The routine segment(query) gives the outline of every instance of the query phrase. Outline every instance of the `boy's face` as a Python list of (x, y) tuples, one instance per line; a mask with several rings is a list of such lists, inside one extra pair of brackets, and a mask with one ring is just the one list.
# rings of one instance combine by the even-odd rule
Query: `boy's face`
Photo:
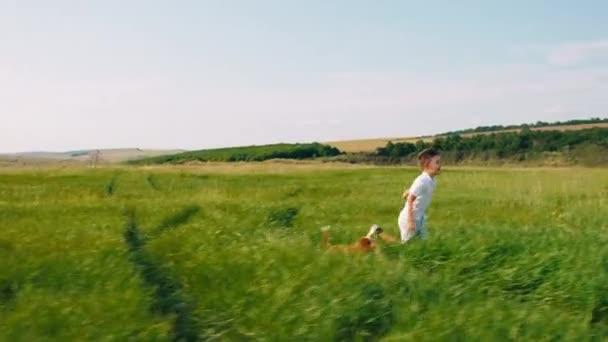
[(431, 176), (435, 176), (440, 174), (441, 172), (441, 157), (439, 156), (434, 156), (424, 164), (424, 171), (425, 171)]

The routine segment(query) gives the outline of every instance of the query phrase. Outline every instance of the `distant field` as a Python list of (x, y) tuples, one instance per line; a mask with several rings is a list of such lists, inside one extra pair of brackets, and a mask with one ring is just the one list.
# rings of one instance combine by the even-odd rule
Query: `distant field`
[[(102, 161), (113, 162), (120, 162), (130, 160), (138, 159), (163, 155), (179, 153), (184, 152), (184, 150), (157, 150), (135, 149), (118, 149), (114, 150), (102, 150), (101, 157)], [(88, 156), (84, 156), (80, 159), (88, 160), (90, 158)]]
[(419, 140), (422, 140), (426, 142), (431, 142), (434, 137), (433, 136), (429, 137), (414, 137), (406, 138), (402, 137), (398, 138), (386, 138), (364, 139), (357, 140), (337, 141), (325, 142), (325, 144), (335, 147), (344, 152), (370, 152), (374, 150), (379, 147), (384, 147), (390, 140), (394, 143), (402, 143), (406, 142), (411, 143), (415, 143)]
[(75, 168), (29, 167), (0, 169), (0, 341), (77, 340), (166, 341), (170, 340), (285, 341), (385, 340), (466, 341), (547, 340), (586, 341), (608, 337), (608, 173), (603, 169), (568, 168), (554, 169), (524, 169), (444, 168), (429, 213), (430, 241), (416, 241), (404, 246), (385, 246), (379, 251), (363, 257), (327, 253), (320, 249), (320, 226), (331, 225), (331, 243), (351, 243), (376, 222), (395, 235), (397, 215), (403, 204), (399, 195), (419, 171), (413, 168), (356, 166), (304, 162), (266, 163), (215, 163), (181, 166)]
[[(435, 138), (442, 135), (435, 136), (415, 137), (376, 138), (378, 139), (365, 139), (345, 141), (334, 141), (324, 143), (335, 147), (345, 152), (370, 152), (375, 150), (380, 147), (384, 147), (390, 140), (394, 143), (405, 142), (414, 143), (419, 140), (430, 142)], [(550, 126), (534, 128), (530, 129), (542, 131), (555, 130), (563, 131), (570, 130), (579, 130), (597, 127), (608, 128), (608, 123), (597, 123), (595, 124), (565, 125), (559, 126)], [(495, 133), (517, 132), (521, 130), (518, 129), (511, 130), (506, 130), (491, 132), (487, 132), (469, 133), (461, 134), (462, 137), (469, 137), (482, 134), (485, 135)]]
[[(74, 151), (72, 152), (33, 152), (13, 154), (0, 154), (0, 164), (4, 163), (21, 164), (37, 164), (59, 163), (84, 163), (89, 161), (91, 157), (88, 151)], [(169, 154), (174, 154), (184, 152), (184, 150), (154, 150), (129, 148), (123, 149), (104, 149), (100, 150), (99, 163), (117, 163), (130, 160)]]

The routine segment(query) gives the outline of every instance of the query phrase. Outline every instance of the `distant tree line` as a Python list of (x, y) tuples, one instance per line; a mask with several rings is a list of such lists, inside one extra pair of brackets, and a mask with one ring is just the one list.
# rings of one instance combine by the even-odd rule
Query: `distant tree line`
[(228, 162), (251, 161), (262, 161), (270, 159), (308, 159), (320, 157), (328, 157), (335, 156), (341, 153), (337, 148), (319, 143), (312, 143), (308, 144), (280, 144), (213, 149), (192, 151), (176, 154), (147, 158), (131, 161), (132, 164), (162, 164), (166, 163), (177, 164), (193, 161), (209, 161)]
[(515, 126), (490, 126), (501, 130), (517, 127), (519, 131), (505, 132), (489, 132), (468, 136), (457, 133), (438, 136), (432, 141), (419, 140), (415, 143), (396, 143), (390, 142), (372, 152), (352, 153), (346, 154), (334, 147), (320, 143), (300, 144), (280, 144), (199, 150), (135, 160), (128, 162), (134, 164), (179, 164), (193, 161), (244, 162), (274, 159), (309, 159), (320, 158), (326, 161), (340, 161), (354, 163), (371, 163), (375, 164), (410, 163), (415, 162), (417, 153), (426, 148), (433, 147), (439, 149), (447, 162), (468, 162), (502, 160), (508, 161), (541, 160), (549, 153), (565, 157), (569, 163), (584, 163), (588, 165), (608, 164), (608, 128), (597, 127), (579, 130), (534, 130), (530, 128), (556, 124), (569, 125), (603, 122), (608, 122), (608, 120), (595, 118), (588, 120), (574, 120), (561, 123), (547, 123), (539, 122), (533, 125)]
[(469, 129), (460, 130), (448, 132), (442, 135), (461, 134), (471, 133), (488, 132), (492, 132), (505, 130), (509, 130), (531, 128), (535, 128), (551, 126), (561, 126), (574, 125), (585, 124), (604, 123), (608, 123), (608, 118), (603, 119), (599, 118), (595, 118), (580, 120), (572, 120), (566, 121), (548, 122), (538, 121), (532, 124), (509, 125), (503, 126), (504, 125), (481, 126), (475, 128)]
[(394, 143), (390, 142), (384, 147), (378, 148), (372, 155), (394, 159), (407, 157), (412, 158), (424, 148), (433, 147), (445, 152), (451, 153), (457, 161), (471, 155), (490, 152), (497, 158), (504, 158), (523, 153), (565, 151), (582, 144), (592, 144), (608, 149), (608, 128), (593, 128), (581, 130), (561, 131), (534, 131), (526, 128), (518, 132), (513, 132), (482, 134), (466, 137), (456, 134), (436, 138), (431, 142), (418, 141), (414, 144), (410, 143)]

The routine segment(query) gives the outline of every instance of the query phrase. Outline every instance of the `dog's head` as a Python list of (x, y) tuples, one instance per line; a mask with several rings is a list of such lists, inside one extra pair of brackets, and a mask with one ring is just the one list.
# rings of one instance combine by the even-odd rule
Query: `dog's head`
[(364, 250), (369, 250), (375, 248), (374, 243), (370, 238), (366, 237), (361, 237), (358, 241), (358, 247)]

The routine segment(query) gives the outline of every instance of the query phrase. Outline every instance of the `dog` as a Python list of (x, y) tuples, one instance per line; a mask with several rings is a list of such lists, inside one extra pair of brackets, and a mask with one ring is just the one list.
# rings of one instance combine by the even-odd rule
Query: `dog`
[(355, 243), (348, 245), (330, 245), (329, 242), (329, 232), (328, 234), (329, 227), (322, 227), (322, 247), (324, 250), (335, 251), (349, 252), (356, 253), (364, 253), (372, 251), (376, 248), (376, 243), (368, 236), (363, 236), (358, 239)]

